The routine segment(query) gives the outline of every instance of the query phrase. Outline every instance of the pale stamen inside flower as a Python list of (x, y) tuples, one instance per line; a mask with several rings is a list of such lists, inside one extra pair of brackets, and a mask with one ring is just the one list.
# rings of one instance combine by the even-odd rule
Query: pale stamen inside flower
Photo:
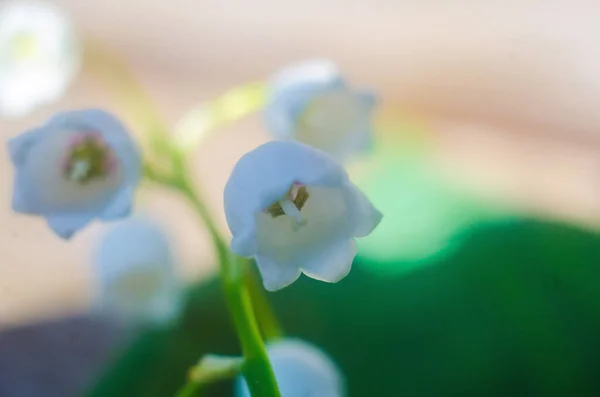
[(292, 228), (295, 232), (307, 223), (301, 212), (302, 209), (308, 199), (309, 195), (306, 186), (298, 183), (294, 183), (284, 198), (271, 205), (266, 211), (274, 218), (284, 215), (292, 220)]
[(298, 230), (302, 226), (306, 224), (306, 220), (303, 217), (300, 211), (296, 206), (296, 205), (293, 201), (289, 199), (279, 201), (279, 204), (286, 216), (287, 216), (293, 220), (292, 226), (293, 230)]
[(68, 176), (70, 180), (75, 181), (82, 180), (88, 174), (90, 167), (89, 163), (85, 161), (77, 161), (72, 165), (70, 173)]
[(73, 137), (63, 165), (63, 171), (66, 179), (79, 183), (84, 184), (96, 179), (103, 179), (110, 175), (114, 170), (116, 163), (113, 153), (99, 135), (92, 133), (88, 133)]

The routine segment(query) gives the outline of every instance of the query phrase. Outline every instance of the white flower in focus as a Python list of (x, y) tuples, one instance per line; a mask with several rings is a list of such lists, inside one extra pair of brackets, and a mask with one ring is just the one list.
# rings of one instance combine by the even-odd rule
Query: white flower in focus
[(177, 317), (182, 306), (180, 287), (176, 273), (176, 262), (168, 239), (160, 227), (146, 218), (134, 217), (115, 225), (101, 240), (94, 258), (95, 303), (99, 309), (128, 322), (162, 324), (168, 323)]
[(123, 218), (130, 214), (135, 191), (141, 177), (141, 155), (124, 126), (113, 116), (103, 111), (94, 109), (59, 113), (42, 126), (28, 131), (8, 141), (8, 149), (15, 171), (12, 207), (16, 212), (46, 217), (51, 229), (62, 238), (68, 239), (94, 219), (99, 218), (106, 221)]
[[(267, 346), (267, 350), (280, 391), (282, 397), (342, 397), (346, 395), (343, 376), (329, 356), (314, 346), (304, 341), (292, 339), (283, 339)], [(251, 397), (244, 377), (239, 377), (236, 386), (236, 397)]]
[(337, 68), (331, 61), (316, 59), (288, 67), (277, 74), (270, 83), (267, 103), (265, 113), (267, 127), (274, 136), (281, 139), (294, 139), (325, 151), (340, 161), (345, 161), (350, 155), (368, 149), (372, 138), (372, 112), (376, 103), (373, 93), (353, 89), (345, 82)]
[(0, 3), (0, 116), (23, 116), (37, 107), (58, 99), (65, 91), (78, 72), (81, 64), (81, 50), (72, 25), (68, 19), (55, 5), (48, 1), (14, 0)]
[(224, 193), (224, 202), (227, 221), (232, 234), (231, 248), (234, 253), (246, 257), (253, 257), (256, 261), (266, 289), (272, 291), (280, 289), (292, 283), (303, 273), (312, 278), (328, 282), (337, 282), (349, 273), (356, 251), (355, 237), (363, 237), (371, 233), (383, 217), (358, 188), (350, 182), (346, 170), (324, 152), (296, 141), (286, 140), (268, 142), (243, 156), (235, 166), (227, 182)]

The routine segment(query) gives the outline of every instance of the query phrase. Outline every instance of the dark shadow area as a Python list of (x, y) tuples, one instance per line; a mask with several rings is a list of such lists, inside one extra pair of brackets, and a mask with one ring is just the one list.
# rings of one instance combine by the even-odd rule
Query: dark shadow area
[(115, 347), (125, 342), (123, 329), (112, 323), (81, 316), (61, 319), (23, 326), (0, 332), (0, 397), (63, 397), (80, 396), (110, 360), (114, 360)]

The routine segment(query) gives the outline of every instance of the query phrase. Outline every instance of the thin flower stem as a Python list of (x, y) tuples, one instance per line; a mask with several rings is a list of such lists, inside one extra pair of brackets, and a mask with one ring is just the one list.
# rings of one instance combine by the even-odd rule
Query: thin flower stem
[(246, 260), (244, 267), (246, 269), (245, 282), (248, 289), (263, 336), (266, 342), (270, 342), (281, 338), (284, 336), (284, 332), (277, 318), (274, 314), (267, 298), (263, 287), (258, 280), (257, 275), (251, 268), (250, 261)]
[[(155, 170), (149, 164), (144, 167), (146, 176), (156, 182), (179, 191), (188, 201), (196, 211), (209, 231), (218, 256), (222, 285), (235, 328), (237, 332), (245, 359), (242, 371), (246, 378), (250, 390), (253, 397), (281, 397), (259, 328), (246, 283), (246, 260), (236, 256), (230, 252), (226, 243), (220, 236), (218, 229), (208, 209), (204, 204), (197, 190), (189, 180), (183, 162), (177, 162), (177, 176), (173, 177), (163, 175)], [(188, 392), (195, 389), (191, 386), (186, 385), (179, 393)], [(276, 320), (268, 320), (272, 323), (276, 323)], [(266, 305), (266, 301), (261, 303)]]
[[(169, 157), (174, 168), (170, 175), (165, 175), (148, 166), (144, 167), (145, 175), (157, 183), (177, 189), (186, 197), (196, 210), (209, 231), (218, 255), (220, 265), (222, 282), (230, 311), (241, 343), (245, 358), (243, 369), (252, 397), (281, 397), (277, 385), (258, 326), (243, 275), (245, 270), (240, 260), (232, 255), (218, 231), (207, 208), (205, 207), (196, 190), (187, 178), (189, 174), (186, 169), (184, 156), (169, 140), (168, 131), (151, 101), (143, 89), (120, 58), (90, 36), (85, 41), (86, 51), (86, 66), (118, 93), (124, 107), (138, 120), (144, 123), (144, 129), (150, 138), (150, 146), (156, 154)], [(251, 90), (229, 95), (227, 103), (232, 109), (236, 109), (237, 99), (253, 92)], [(193, 396), (197, 386), (188, 384), (181, 391), (183, 397)], [(257, 101), (252, 108), (259, 107), (262, 99), (261, 88), (257, 87)], [(244, 111), (226, 113), (232, 118), (245, 114)], [(265, 308), (266, 301), (260, 305)]]
[[(283, 333), (282, 329), (276, 316), (273, 311), (262, 286), (258, 281), (256, 275), (252, 270), (250, 261), (243, 258), (235, 258), (239, 262), (232, 269), (228, 269), (230, 275), (234, 275), (236, 283), (242, 283), (247, 293), (244, 293), (244, 298), (251, 302), (254, 314), (262, 332), (264, 339), (268, 342), (282, 337)], [(213, 239), (213, 243), (217, 248), (220, 263), (223, 264), (223, 259), (230, 254), (226, 244), (220, 236), (216, 227), (212, 222), (210, 214), (200, 200), (196, 191), (188, 185), (183, 191), (198, 213), (209, 230)], [(221, 269), (223, 274), (223, 265)]]
[[(252, 310), (257, 319), (264, 338), (267, 341), (278, 339), (283, 336), (283, 332), (262, 287), (259, 283), (249, 261), (243, 258), (235, 258), (238, 262), (237, 265), (231, 265), (233, 269), (228, 269), (235, 278), (236, 283), (243, 284), (244, 288), (247, 292), (244, 295), (252, 305)], [(180, 190), (194, 207), (211, 234), (214, 244), (217, 249), (221, 266), (221, 273), (224, 273), (223, 263), (226, 262), (226, 256), (231, 254), (212, 219), (210, 213), (201, 200), (197, 191), (192, 184), (188, 181), (183, 180), (179, 185)], [(185, 172), (181, 175), (187, 175)]]
[(227, 246), (221, 238), (208, 210), (204, 205), (196, 190), (183, 175), (176, 186), (196, 210), (211, 233), (218, 254), (221, 273), (221, 280), (232, 318), (241, 344), (245, 359), (243, 371), (253, 397), (280, 397), (278, 386), (268, 357), (251, 302), (247, 287), (244, 281), (244, 259), (231, 254)]
[[(257, 319), (264, 338), (268, 342), (281, 338), (285, 334), (266, 296), (264, 289), (258, 280), (256, 272), (252, 271), (250, 261), (246, 260), (241, 266), (245, 274), (243, 283), (245, 283), (252, 302)], [(208, 229), (219, 258), (229, 252), (226, 244), (213, 221), (210, 213), (200, 200), (196, 189), (188, 182), (177, 181), (173, 178), (156, 171), (151, 165), (147, 164), (144, 167), (145, 174), (148, 179), (162, 185), (171, 187), (183, 192), (186, 197), (192, 204)], [(183, 163), (179, 163), (178, 170), (179, 174), (186, 175), (185, 166)], [(194, 197), (193, 202), (191, 197)]]
[(111, 88), (116, 93), (115, 98), (124, 110), (137, 122), (141, 123), (141, 129), (147, 133), (151, 141), (152, 149), (160, 151), (163, 146), (161, 144), (168, 131), (153, 102), (144, 89), (134, 76), (125, 62), (117, 55), (99, 41), (88, 35), (84, 39), (85, 55), (84, 60), (86, 69), (90, 71), (102, 84)]

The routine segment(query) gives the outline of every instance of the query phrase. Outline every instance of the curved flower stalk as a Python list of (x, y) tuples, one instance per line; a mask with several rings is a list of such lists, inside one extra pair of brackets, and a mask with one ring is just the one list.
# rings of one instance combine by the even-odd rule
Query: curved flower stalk
[(325, 151), (343, 162), (354, 153), (363, 151), (369, 147), (372, 136), (372, 113), (376, 103), (376, 97), (370, 92), (351, 88), (341, 75), (336, 66), (330, 61), (322, 59), (315, 59), (291, 66), (278, 73), (270, 83), (265, 115), (267, 128), (278, 139), (294, 139)]
[[(342, 374), (330, 357), (316, 347), (304, 341), (296, 339), (283, 339), (267, 346), (267, 352), (272, 364), (282, 397), (342, 397), (346, 396), (345, 387), (345, 382)], [(235, 395), (237, 397), (251, 397), (244, 377), (239, 377), (237, 381)]]
[(322, 151), (295, 141), (273, 141), (260, 146), (242, 157), (235, 166), (225, 187), (224, 200), (227, 222), (232, 233), (231, 250), (238, 255), (255, 258), (266, 290), (275, 291), (291, 284), (303, 273), (312, 278), (328, 282), (338, 282), (349, 273), (356, 251), (355, 237), (365, 237), (380, 223), (382, 215), (359, 189), (351, 183), (344, 168)]
[(133, 217), (117, 224), (103, 236), (97, 248), (94, 258), (95, 304), (99, 309), (128, 322), (139, 323), (167, 324), (177, 318), (183, 305), (179, 282), (176, 272), (176, 262), (169, 240), (161, 228), (149, 219), (144, 217)]
[(186, 153), (194, 150), (209, 134), (209, 133), (217, 128), (239, 120), (246, 116), (259, 110), (264, 106), (264, 85), (257, 83), (250, 83), (229, 90), (218, 97), (208, 102), (199, 105), (189, 110), (179, 122), (175, 128), (173, 140), (174, 145), (182, 151)]
[(40, 106), (58, 99), (65, 91), (80, 69), (81, 59), (81, 49), (72, 25), (58, 7), (46, 1), (17, 0), (0, 3), (0, 115), (16, 117), (24, 115)]
[[(168, 130), (160, 118), (156, 116), (156, 111), (152, 103), (124, 64), (111, 52), (91, 40), (93, 50), (88, 58), (90, 65), (101, 65), (92, 69), (104, 76), (108, 85), (116, 89), (119, 99), (126, 98), (133, 116), (137, 116), (145, 121), (145, 131), (151, 138), (151, 147), (156, 153), (157, 160), (169, 162), (171, 166), (164, 169), (152, 161), (144, 165), (145, 174), (149, 179), (166, 187), (175, 190), (188, 200), (210, 232), (220, 264), (221, 276), (229, 311), (232, 317), (244, 356), (244, 372), (251, 381), (253, 395), (268, 397), (280, 397), (277, 386), (266, 352), (249, 293), (244, 283), (244, 273), (237, 258), (233, 258), (215, 226), (211, 213), (205, 205), (190, 179), (191, 175), (187, 160), (188, 150), (180, 150), (188, 142), (196, 142), (195, 138), (170, 140)], [(190, 380), (177, 396), (187, 396), (196, 389), (196, 384)], [(271, 314), (268, 309), (263, 308), (261, 312)], [(131, 107), (132, 102), (138, 106)]]
[(113, 116), (101, 110), (92, 109), (59, 113), (42, 126), (25, 132), (9, 141), (8, 148), (15, 172), (12, 208), (17, 212), (45, 217), (51, 229), (60, 237), (68, 239), (96, 218), (107, 221), (127, 217), (130, 212), (135, 191), (141, 176), (141, 155), (124, 126)]

